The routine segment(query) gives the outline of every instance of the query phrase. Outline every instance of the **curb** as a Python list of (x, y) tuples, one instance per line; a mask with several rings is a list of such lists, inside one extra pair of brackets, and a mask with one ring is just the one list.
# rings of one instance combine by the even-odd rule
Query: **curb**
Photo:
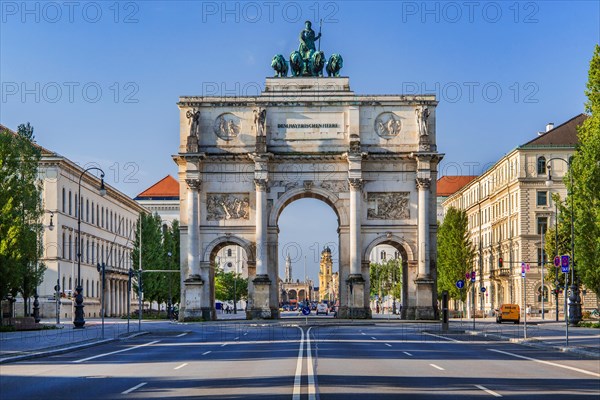
[(126, 340), (150, 333), (148, 332), (138, 332), (128, 336), (117, 338), (99, 340), (80, 344), (71, 346), (58, 348), (50, 350), (41, 350), (26, 354), (22, 354), (15, 356), (11, 356), (0, 359), (0, 364), (4, 364), (26, 360), (62, 354), (69, 352), (88, 348), (121, 340)]

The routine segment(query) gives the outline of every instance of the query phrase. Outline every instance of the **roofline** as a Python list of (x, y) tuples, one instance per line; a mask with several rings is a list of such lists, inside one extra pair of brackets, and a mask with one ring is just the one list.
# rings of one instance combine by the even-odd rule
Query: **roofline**
[[(530, 143), (534, 142), (535, 141), (553, 131), (569, 123), (575, 119), (581, 117), (582, 115), (587, 117), (588, 115), (584, 113), (580, 113), (559, 125), (555, 127), (550, 130), (545, 132), (541, 135), (538, 136), (519, 146), (518, 147), (518, 148), (526, 146)], [(546, 145), (549, 146), (554, 146), (552, 145)]]

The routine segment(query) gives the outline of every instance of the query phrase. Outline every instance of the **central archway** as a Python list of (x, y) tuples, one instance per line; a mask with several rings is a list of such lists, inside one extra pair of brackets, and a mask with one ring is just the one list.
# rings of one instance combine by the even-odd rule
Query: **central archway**
[[(279, 292), (283, 297), (288, 297), (289, 306), (294, 310), (298, 302), (307, 301), (313, 302), (324, 301), (333, 304), (341, 304), (341, 292), (342, 288), (340, 276), (348, 274), (348, 268), (344, 268), (342, 245), (343, 241), (341, 237), (345, 221), (347, 227), (347, 218), (340, 200), (334, 193), (321, 189), (306, 188), (288, 191), (274, 205), (269, 216), (269, 222), (270, 242), (277, 243), (276, 250), (276, 257), (270, 259), (277, 263), (276, 268), (282, 280)], [(325, 238), (322, 233), (318, 239), (307, 237), (307, 233), (303, 233), (304, 241), (299, 237), (293, 242), (281, 243), (281, 217), (286, 218), (286, 211), (298, 212), (294, 206), (303, 205), (304, 209), (309, 208), (307, 200), (322, 204), (328, 210), (323, 213), (333, 212), (334, 218), (324, 226), (318, 223), (310, 224), (310, 218), (306, 218), (302, 223), (309, 229), (319, 230), (332, 228), (333, 232)], [(289, 263), (293, 265), (294, 270), (303, 269), (308, 265), (305, 273), (308, 277), (301, 274), (295, 274), (296, 278), (301, 275), (301, 279), (294, 279), (288, 283), (285, 273), (285, 257), (290, 255)], [(322, 252), (326, 246), (330, 251), (332, 261), (327, 274), (321, 275), (319, 269)], [(288, 295), (293, 290), (298, 296), (293, 299)], [(287, 305), (283, 304), (281, 296), (279, 302), (280, 306)], [(328, 219), (322, 214), (323, 219)]]

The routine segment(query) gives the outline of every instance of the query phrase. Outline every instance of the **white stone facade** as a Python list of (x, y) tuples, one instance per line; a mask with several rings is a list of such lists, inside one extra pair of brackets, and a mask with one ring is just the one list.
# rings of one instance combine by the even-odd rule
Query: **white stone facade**
[[(180, 149), (174, 159), (179, 167), (182, 234), (182, 318), (214, 318), (210, 286), (213, 281), (210, 268), (219, 249), (225, 245), (241, 245), (248, 255), (249, 285), (250, 298), (248, 318), (277, 318), (278, 218), (284, 208), (297, 199), (309, 197), (325, 201), (337, 214), (339, 226), (339, 275), (340, 317), (369, 317), (369, 256), (375, 245), (390, 244), (402, 254), (405, 286), (404, 313), (406, 318), (435, 318), (437, 311), (435, 279), (436, 230), (435, 191), (438, 163), (442, 156), (436, 149), (435, 122), (436, 97), (429, 95), (359, 96), (350, 91), (348, 78), (267, 78), (265, 91), (258, 97), (181, 97), (179, 102), (180, 114)], [(266, 109), (266, 120), (254, 118)]]
[[(124, 194), (106, 184), (107, 194), (103, 198), (99, 193), (100, 181), (98, 171), (92, 170), (85, 173), (81, 179), (81, 280), (83, 289), (85, 318), (100, 317), (101, 287), (101, 275), (97, 270), (97, 263), (106, 263), (105, 308), (105, 316), (120, 316), (126, 314), (128, 271), (132, 266), (131, 255), (135, 233), (135, 226), (140, 212), (145, 211), (143, 207)], [(41, 261), (48, 267), (38, 290), (40, 305), (40, 317), (45, 318), (55, 318), (57, 308), (54, 288), (58, 281), (64, 297), (60, 298), (60, 319), (72, 319), (72, 308), (74, 301), (68, 295), (74, 292), (77, 285), (77, 252), (79, 181), (82, 173), (88, 166), (81, 167), (70, 160), (57, 154), (44, 150), (39, 170), (43, 182), (44, 224), (46, 228), (43, 234), (43, 255)], [(52, 215), (54, 230), (47, 229)], [(137, 309), (137, 303), (133, 302), (130, 309)]]

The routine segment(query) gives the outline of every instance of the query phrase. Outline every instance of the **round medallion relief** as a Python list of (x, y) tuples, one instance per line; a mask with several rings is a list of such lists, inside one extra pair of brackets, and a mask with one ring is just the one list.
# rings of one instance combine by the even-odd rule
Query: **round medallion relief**
[(374, 128), (377, 135), (385, 139), (390, 139), (398, 136), (401, 130), (402, 126), (401, 119), (397, 115), (392, 112), (384, 112), (379, 114), (375, 120)]
[(240, 132), (240, 119), (232, 113), (223, 113), (216, 118), (214, 125), (214, 131), (216, 135), (220, 138), (224, 140), (231, 140), (238, 136)]

